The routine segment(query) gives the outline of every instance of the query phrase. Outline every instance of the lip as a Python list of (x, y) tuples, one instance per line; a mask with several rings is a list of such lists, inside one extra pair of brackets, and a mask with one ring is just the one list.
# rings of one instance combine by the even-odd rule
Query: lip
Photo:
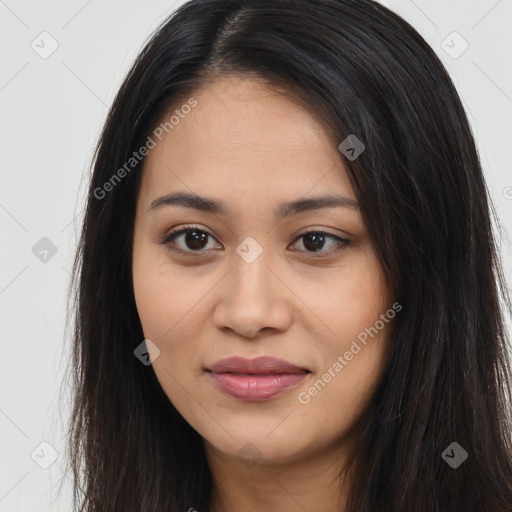
[(248, 359), (241, 357), (232, 357), (218, 361), (206, 370), (217, 386), (221, 391), (235, 398), (247, 401), (261, 401), (270, 399), (283, 392), (298, 386), (303, 379), (311, 372), (307, 369), (274, 357), (263, 356), (258, 358)]

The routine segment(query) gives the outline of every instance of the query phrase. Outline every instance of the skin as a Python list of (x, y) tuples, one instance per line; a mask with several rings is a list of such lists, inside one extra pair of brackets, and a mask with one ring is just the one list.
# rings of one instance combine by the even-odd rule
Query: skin
[[(339, 474), (353, 439), (353, 426), (374, 391), (385, 360), (389, 327), (387, 323), (307, 405), (298, 400), (299, 393), (308, 390), (350, 347), (355, 338), (390, 308), (384, 276), (358, 209), (341, 207), (302, 212), (276, 222), (273, 209), (282, 202), (335, 193), (356, 201), (338, 146), (330, 141), (321, 123), (291, 98), (271, 90), (255, 78), (229, 76), (218, 80), (192, 96), (199, 102), (146, 156), (136, 213), (133, 249), (133, 280), (136, 303), (144, 334), (161, 351), (150, 350), (153, 368), (163, 390), (188, 423), (202, 435), (215, 486), (211, 504), (211, 512), (247, 510), (273, 512), (344, 510), (348, 481), (340, 483)], [(204, 368), (221, 359), (235, 355), (250, 358), (265, 355), (281, 358), (312, 371), (298, 386), (264, 402), (249, 402), (226, 395), (217, 388)], [(183, 206), (167, 205), (150, 210), (149, 205), (158, 197), (177, 191), (191, 192), (225, 202), (230, 215), (207, 213)], [(171, 230), (191, 224), (210, 234), (198, 254), (182, 234), (166, 246), (158, 242)], [(302, 234), (314, 229), (351, 240), (346, 247), (327, 237), (319, 258)], [(248, 235), (255, 239), (263, 252), (250, 264), (235, 251)], [(251, 463), (243, 462), (238, 452), (250, 442)], [(172, 246), (194, 254), (190, 257), (171, 251)]]

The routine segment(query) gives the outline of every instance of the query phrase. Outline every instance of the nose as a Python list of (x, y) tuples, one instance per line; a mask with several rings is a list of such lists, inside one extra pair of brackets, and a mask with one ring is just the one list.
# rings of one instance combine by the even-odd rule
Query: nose
[(234, 251), (232, 259), (232, 268), (216, 288), (219, 295), (213, 317), (214, 325), (219, 329), (232, 331), (242, 338), (255, 339), (268, 334), (272, 331), (283, 332), (290, 327), (292, 320), (292, 307), (291, 298), (293, 294), (286, 285), (268, 256), (269, 251), (265, 250), (255, 261), (247, 262)]

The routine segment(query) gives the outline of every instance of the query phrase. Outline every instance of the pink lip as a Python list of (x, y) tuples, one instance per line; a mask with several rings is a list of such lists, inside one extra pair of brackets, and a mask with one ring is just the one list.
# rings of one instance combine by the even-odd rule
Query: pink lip
[(299, 367), (281, 359), (270, 357), (260, 357), (252, 359), (247, 359), (240, 357), (232, 357), (218, 361), (207, 370), (220, 390), (236, 398), (248, 401), (260, 401), (269, 399), (288, 389), (295, 387), (310, 373), (307, 369)]

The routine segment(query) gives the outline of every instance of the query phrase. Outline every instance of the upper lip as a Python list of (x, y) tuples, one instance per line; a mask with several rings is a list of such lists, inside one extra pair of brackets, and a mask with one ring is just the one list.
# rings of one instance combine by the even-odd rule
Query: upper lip
[(249, 359), (241, 357), (231, 357), (224, 359), (218, 361), (206, 369), (214, 373), (258, 374), (273, 374), (296, 373), (310, 373), (306, 368), (297, 366), (282, 359), (267, 356), (257, 357), (258, 358)]

